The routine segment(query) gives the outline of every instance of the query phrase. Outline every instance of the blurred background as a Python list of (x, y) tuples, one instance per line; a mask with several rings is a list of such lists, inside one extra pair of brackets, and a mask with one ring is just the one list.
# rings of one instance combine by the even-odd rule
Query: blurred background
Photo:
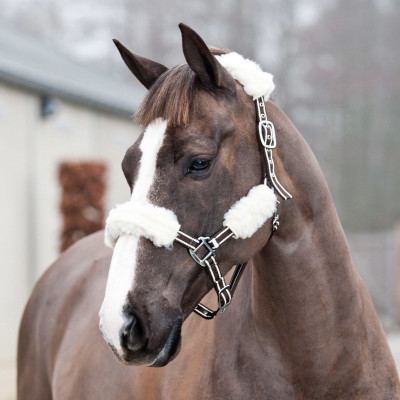
[[(130, 193), (119, 166), (124, 153), (141, 131), (131, 118), (145, 92), (126, 69), (111, 40), (116, 37), (136, 53), (170, 66), (184, 62), (178, 23), (184, 22), (199, 32), (208, 44), (232, 49), (257, 61), (265, 70), (274, 74), (277, 88), (272, 97), (300, 130), (317, 156), (331, 190), (349, 242), (355, 264), (370, 292), (396, 357), (400, 352), (400, 342), (397, 327), (400, 322), (400, 292), (397, 288), (400, 280), (400, 136), (398, 132), (400, 124), (400, 2), (396, 0), (223, 0), (216, 1), (149, 0), (0, 0), (0, 218), (2, 225), (0, 240), (3, 259), (0, 271), (0, 399), (15, 399), (15, 360), (18, 326), (24, 306), (37, 279), (58, 255), (71, 220), (81, 220), (80, 228), (69, 236), (76, 239), (102, 224), (104, 215), (113, 204), (126, 201)], [(78, 215), (71, 205), (81, 205), (85, 215)], [(77, 198), (67, 194), (68, 187), (75, 187)], [(84, 183), (97, 182), (90, 190)], [(93, 190), (102, 196), (89, 197)], [(86, 201), (78, 196), (87, 193)]]

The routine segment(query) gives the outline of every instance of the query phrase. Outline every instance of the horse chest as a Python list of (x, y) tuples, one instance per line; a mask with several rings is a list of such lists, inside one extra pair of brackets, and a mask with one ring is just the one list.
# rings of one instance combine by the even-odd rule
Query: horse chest
[[(287, 372), (274, 346), (261, 349), (257, 340), (251, 333), (246, 337), (242, 336), (232, 328), (223, 333), (210, 329), (210, 325), (193, 316), (188, 319), (186, 328), (183, 333), (183, 344), (179, 356), (169, 365), (156, 371), (148, 369), (142, 370), (142, 378), (137, 381), (138, 385), (145, 380), (153, 379), (157, 380), (155, 391), (161, 399), (253, 399), (296, 398), (292, 387), (287, 376)], [(197, 328), (197, 339), (193, 341), (194, 336), (191, 330)], [(185, 336), (188, 338), (186, 343)]]
[(141, 394), (136, 399), (175, 399), (180, 400), (187, 399), (212, 400), (272, 399), (282, 398), (289, 399), (296, 398), (292, 386), (280, 376), (272, 368), (262, 371), (250, 363), (238, 365), (226, 362), (217, 363), (213, 365), (204, 365), (196, 360), (196, 355), (189, 360), (185, 360), (180, 363), (173, 363), (169, 366), (157, 371), (146, 369), (141, 370), (137, 376), (136, 383), (137, 387), (134, 391), (135, 395)]

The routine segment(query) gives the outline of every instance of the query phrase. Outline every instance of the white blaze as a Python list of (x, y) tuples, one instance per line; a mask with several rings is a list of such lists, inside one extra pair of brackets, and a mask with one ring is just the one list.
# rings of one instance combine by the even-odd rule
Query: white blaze
[(142, 153), (139, 175), (132, 192), (131, 201), (141, 202), (142, 203), (147, 202), (148, 193), (153, 183), (155, 175), (157, 156), (163, 142), (167, 126), (167, 122), (161, 119), (157, 119), (147, 127), (144, 133), (144, 136), (140, 145), (140, 149)]
[[(120, 341), (120, 331), (124, 324), (123, 307), (126, 302), (127, 294), (134, 284), (135, 279), (136, 261), (136, 254), (138, 249), (139, 235), (131, 235), (129, 236), (121, 236), (118, 240), (115, 246), (108, 277), (105, 295), (100, 312), (100, 327), (105, 339), (118, 353), (122, 352)], [(148, 195), (151, 187), (154, 182), (157, 158), (158, 154), (163, 142), (167, 126), (167, 122), (160, 119), (157, 119), (146, 128), (140, 147), (142, 154), (138, 177), (134, 186), (131, 198), (131, 202), (144, 204), (148, 203)]]
[(104, 300), (100, 310), (100, 328), (105, 339), (118, 353), (122, 352), (120, 341), (120, 331), (125, 321), (122, 312), (126, 297), (134, 280), (136, 261), (136, 254), (139, 238), (138, 236), (121, 236), (115, 246), (109, 272)]

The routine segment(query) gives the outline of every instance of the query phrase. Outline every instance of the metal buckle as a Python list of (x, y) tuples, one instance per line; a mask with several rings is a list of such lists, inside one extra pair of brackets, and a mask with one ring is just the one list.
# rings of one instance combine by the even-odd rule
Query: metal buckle
[(209, 319), (208, 320), (212, 319), (218, 314), (219, 310), (213, 311), (215, 310), (212, 310), (201, 303), (197, 303), (199, 304), (195, 307), (194, 312), (196, 313), (205, 319)]
[[(211, 256), (215, 255), (215, 251), (210, 245), (207, 241), (211, 238), (209, 237), (200, 237), (197, 239), (200, 243), (194, 250), (190, 249), (189, 248), (189, 252), (194, 261), (203, 267), (205, 267), (206, 266), (205, 261), (209, 259)], [(203, 247), (204, 246), (208, 252), (202, 259), (196, 254), (197, 251)]]
[(272, 228), (273, 232), (277, 231), (279, 227), (280, 224), (279, 219), (279, 215), (280, 214), (276, 213), (273, 218), (272, 224)]
[(267, 149), (274, 149), (276, 146), (276, 137), (274, 125), (271, 121), (266, 120), (262, 120), (261, 122), (260, 120), (258, 127), (260, 140), (263, 146)]
[[(218, 297), (218, 306), (219, 310), (221, 313), (225, 312), (226, 308), (230, 305), (232, 298), (230, 291), (230, 286), (226, 284), (222, 277), (222, 280), (224, 284), (224, 286), (223, 287), (219, 289), (217, 293)], [(225, 300), (221, 300), (223, 295)], [(226, 300), (225, 296), (227, 296), (229, 300)]]

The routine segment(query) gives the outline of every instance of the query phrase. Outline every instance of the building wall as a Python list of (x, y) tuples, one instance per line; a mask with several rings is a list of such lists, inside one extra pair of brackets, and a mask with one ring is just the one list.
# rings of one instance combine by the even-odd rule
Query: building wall
[(2, 225), (0, 232), (0, 247), (3, 259), (0, 269), (0, 383), (0, 399), (14, 399), (14, 389), (15, 367), (16, 346), (19, 322), (26, 302), (34, 284), (43, 271), (57, 258), (61, 225), (61, 216), (58, 210), (61, 192), (58, 182), (57, 172), (59, 161), (88, 161), (92, 160), (106, 162), (108, 169), (108, 186), (106, 202), (107, 209), (116, 203), (125, 202), (129, 197), (129, 188), (122, 173), (120, 165), (126, 150), (138, 137), (140, 130), (130, 119), (100, 112), (95, 110), (60, 100), (56, 113), (44, 119), (40, 113), (40, 97), (36, 94), (28, 92), (0, 83), (0, 157), (1, 161), (0, 176), (0, 218)]
[(27, 170), (29, 172), (29, 151), (28, 134), (30, 125), (31, 111), (35, 102), (33, 97), (14, 90), (7, 90), (0, 85), (0, 158), (1, 162), (0, 175), (0, 218), (2, 225), (0, 232), (0, 246), (2, 257), (2, 262), (0, 269), (0, 388), (6, 388), (6, 394), (0, 392), (0, 398), (8, 399), (9, 392), (14, 389), (7, 383), (14, 378), (13, 369), (15, 355), (17, 332), (20, 316), (28, 295), (28, 266), (29, 252), (28, 229), (28, 199), (29, 195)]

